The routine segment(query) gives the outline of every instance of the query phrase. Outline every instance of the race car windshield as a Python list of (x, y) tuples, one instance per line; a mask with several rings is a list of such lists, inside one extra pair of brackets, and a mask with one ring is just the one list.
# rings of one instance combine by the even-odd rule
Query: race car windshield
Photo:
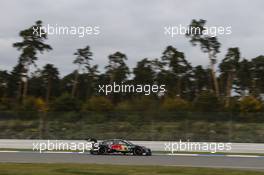
[(135, 145), (133, 143), (125, 140), (123, 141), (129, 145)]

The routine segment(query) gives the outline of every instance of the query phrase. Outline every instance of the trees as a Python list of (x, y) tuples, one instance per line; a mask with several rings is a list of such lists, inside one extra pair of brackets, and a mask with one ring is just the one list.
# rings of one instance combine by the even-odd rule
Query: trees
[(134, 82), (138, 84), (153, 84), (155, 80), (155, 71), (153, 67), (153, 62), (146, 58), (144, 58), (144, 59), (138, 62), (136, 67), (133, 69), (133, 73), (135, 77), (134, 78)]
[[(109, 58), (108, 64), (109, 65), (105, 66), (106, 72), (104, 76), (103, 74), (100, 78), (100, 80), (105, 81), (110, 84), (114, 83), (120, 84), (127, 80), (128, 77), (130, 73), (129, 69), (125, 62), (127, 59), (126, 55), (120, 52), (116, 52), (116, 53), (109, 55), (108, 60)], [(119, 101), (122, 97), (122, 94), (112, 94), (111, 97), (113, 102), (115, 103)]]
[(213, 112), (220, 111), (221, 109), (221, 105), (219, 100), (217, 96), (213, 93), (208, 91), (205, 91), (203, 92), (197, 96), (193, 103), (194, 110), (204, 112)]
[(30, 85), (28, 88), (28, 96), (32, 96), (40, 98), (44, 98), (45, 96), (45, 83), (43, 83), (43, 80), (41, 76), (41, 70), (39, 69), (37, 70), (32, 73), (31, 74), (28, 80), (28, 82)]
[[(204, 110), (213, 103), (217, 103), (218, 107), (223, 104), (215, 100), (221, 95), (225, 95), (225, 107), (231, 106), (233, 101), (238, 102), (239, 96), (245, 96), (250, 95), (260, 100), (264, 90), (264, 56), (258, 56), (250, 61), (245, 59), (240, 62), (240, 52), (237, 47), (228, 49), (227, 53), (219, 66), (221, 75), (217, 78), (215, 67), (217, 54), (219, 53), (220, 45), (216, 37), (205, 34), (206, 26), (205, 28), (206, 20), (192, 20), (187, 31), (186, 36), (193, 46), (199, 45), (201, 50), (208, 55), (210, 63), (209, 69), (199, 65), (193, 67), (185, 57), (184, 53), (172, 46), (167, 46), (162, 53), (161, 57), (153, 59), (145, 58), (137, 62), (137, 66), (132, 69), (132, 76), (130, 73), (129, 67), (126, 63), (127, 59), (126, 53), (116, 52), (108, 56), (108, 65), (105, 66), (105, 73), (99, 72), (97, 65), (90, 65), (93, 54), (88, 46), (77, 50), (74, 54), (76, 58), (72, 61), (78, 68), (71, 73), (60, 78), (58, 69), (53, 64), (48, 64), (34, 72), (30, 71), (30, 66), (36, 66), (37, 54), (52, 50), (50, 45), (46, 44), (47, 36), (43, 30), (41, 36), (32, 28), (37, 28), (41, 30), (42, 22), (38, 21), (31, 27), (20, 32), (21, 42), (14, 43), (12, 46), (21, 52), (17, 64), (11, 72), (5, 71), (0, 71), (0, 97), (5, 97), (2, 99), (8, 99), (11, 105), (13, 99), (26, 100), (26, 96), (44, 99), (47, 105), (60, 103), (70, 110), (79, 110), (80, 108), (76, 106), (80, 99), (83, 103), (94, 97), (100, 96), (98, 86), (115, 83), (118, 84), (157, 84), (166, 86), (166, 96), (163, 94), (153, 94), (150, 98), (160, 101), (168, 98), (168, 107), (173, 102), (180, 99), (189, 103), (194, 102), (200, 109)], [(112, 103), (125, 106), (135, 100), (135, 104), (140, 105), (139, 101), (141, 101), (146, 97), (141, 94), (113, 93), (108, 100)], [(230, 101), (233, 88), (239, 94)], [(68, 100), (72, 102), (68, 104), (64, 104), (62, 100)], [(56, 109), (64, 110), (57, 105)], [(215, 93), (210, 93), (211, 89)], [(141, 108), (146, 108), (143, 104)], [(63, 96), (60, 94), (68, 94)]]
[(177, 49), (172, 46), (168, 46), (163, 53), (162, 58), (162, 59), (166, 65), (168, 66), (171, 73), (172, 73), (173, 79), (175, 79), (176, 83), (176, 94), (177, 96), (181, 96), (183, 90), (187, 90), (188, 87), (184, 87), (184, 82), (188, 82), (191, 75), (192, 68), (189, 62), (186, 60), (183, 52), (179, 52)]
[(23, 65), (19, 62), (18, 63), (15, 67), (14, 65), (14, 67), (10, 74), (10, 76), (8, 82), (8, 96), (13, 98), (17, 100), (18, 101), (20, 101), (22, 96), (22, 84), (21, 80), (22, 74), (24, 71)]
[(81, 104), (79, 100), (66, 93), (64, 94), (63, 94), (57, 98), (55, 100), (52, 104), (51, 109), (54, 111), (64, 112), (71, 111), (79, 111), (81, 108)]
[[(20, 52), (20, 49), (22, 52), (19, 58), (19, 64), (23, 66), (22, 78), (23, 84), (23, 91), (22, 95), (24, 99), (27, 96), (28, 84), (28, 73), (30, 70), (30, 66), (36, 62), (37, 58), (36, 56), (38, 52), (42, 53), (45, 51), (53, 50), (51, 49), (53, 48), (49, 45), (44, 43), (44, 42), (47, 38), (47, 34), (45, 32), (42, 28), (42, 21), (37, 21), (34, 25), (27, 29), (23, 30), (19, 33), (19, 36), (22, 37), (23, 41), (19, 42), (13, 44), (13, 47), (17, 48)], [(36, 29), (36, 28), (43, 31), (41, 32), (44, 34), (40, 35), (33, 30)]]
[(247, 95), (248, 95), (252, 88), (252, 75), (251, 70), (252, 65), (251, 62), (245, 59), (243, 59), (243, 60), (239, 62), (239, 65), (236, 78), (234, 82), (236, 86), (235, 88), (236, 92), (242, 96), (243, 97)]
[(52, 93), (52, 89), (54, 90), (53, 84), (58, 84), (59, 78), (59, 74), (58, 69), (51, 64), (46, 64), (43, 68), (43, 70), (41, 72), (41, 76), (44, 81), (44, 83), (46, 87), (46, 93), (45, 97), (46, 101), (46, 104), (49, 104), (50, 97)]
[(197, 95), (203, 92), (204, 91), (209, 90), (209, 89), (211, 86), (210, 81), (211, 83), (210, 78), (209, 73), (210, 75), (210, 70), (206, 69), (205, 69), (200, 65), (199, 65), (193, 68), (194, 87), (195, 89), (195, 94)]
[(84, 47), (86, 48), (81, 49), (77, 49), (77, 50), (78, 51), (73, 54), (77, 56), (76, 59), (72, 62), (78, 66), (78, 68), (75, 72), (75, 75), (73, 83), (72, 91), (71, 94), (73, 98), (76, 94), (77, 87), (78, 83), (79, 73), (83, 67), (84, 65), (86, 69), (90, 69), (90, 60), (92, 60), (92, 55), (93, 55), (91, 51), (89, 46)]
[(235, 78), (239, 65), (240, 57), (240, 52), (238, 48), (237, 47), (235, 48), (229, 48), (227, 53), (225, 57), (222, 61), (220, 65), (221, 76), (226, 82), (224, 83), (224, 87), (226, 87), (225, 94), (226, 97), (225, 104), (226, 107), (229, 107), (230, 100), (232, 88), (233, 83), (233, 79)]
[(108, 64), (105, 68), (106, 70), (106, 74), (108, 77), (110, 81), (110, 83), (117, 82), (115, 83), (120, 83), (126, 80), (127, 79), (130, 72), (129, 73), (129, 69), (125, 62), (127, 59), (126, 55), (120, 52), (116, 52), (116, 53), (110, 55), (108, 58), (109, 59)]
[(216, 56), (218, 52), (219, 54), (220, 43), (219, 43), (217, 38), (202, 34), (205, 29), (204, 27), (206, 22), (206, 21), (202, 19), (198, 20), (192, 20), (191, 24), (189, 25), (189, 29), (185, 36), (188, 38), (190, 38), (190, 42), (195, 46), (200, 43), (200, 47), (203, 52), (208, 54), (208, 56), (210, 64), (211, 74), (213, 82), (214, 88), (215, 93), (218, 98), (219, 94), (219, 88), (218, 81), (216, 75), (214, 66), (216, 63)]
[(88, 73), (83, 75), (84, 79), (83, 87), (81, 95), (86, 100), (91, 97), (95, 94), (96, 94), (96, 90), (100, 82), (98, 81), (99, 79), (99, 74), (98, 65), (88, 66)]
[(1, 71), (0, 69), (0, 98), (3, 97), (7, 96), (8, 82), (9, 76), (10, 76), (8, 72), (6, 71)]
[(257, 98), (260, 94), (264, 93), (264, 56), (262, 55), (261, 55), (257, 57), (252, 59), (251, 64), (252, 66), (250, 71), (252, 75), (252, 86), (253, 90), (252, 95), (256, 96)]
[(250, 61), (243, 59), (240, 63), (239, 61), (239, 66), (237, 74), (237, 80), (235, 81), (236, 87), (237, 85), (236, 91), (242, 96), (251, 95), (257, 97), (264, 93), (264, 56), (261, 55), (255, 58), (254, 58)]

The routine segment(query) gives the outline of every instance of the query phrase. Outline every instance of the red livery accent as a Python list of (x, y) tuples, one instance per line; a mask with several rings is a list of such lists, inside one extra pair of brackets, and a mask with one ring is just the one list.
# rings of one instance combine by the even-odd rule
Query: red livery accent
[(115, 145), (111, 145), (111, 149), (116, 150), (122, 150), (122, 145), (118, 144), (113, 144)]

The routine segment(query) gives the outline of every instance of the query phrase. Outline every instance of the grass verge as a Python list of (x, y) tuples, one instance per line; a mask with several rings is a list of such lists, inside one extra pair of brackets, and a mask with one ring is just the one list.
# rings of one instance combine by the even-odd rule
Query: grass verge
[(106, 165), (84, 164), (20, 164), (4, 163), (0, 163), (0, 175), (150, 175), (148, 174), (155, 175), (160, 175), (158, 174), (167, 175), (263, 175), (263, 172), (258, 172), (243, 170), (220, 169), (200, 168), (175, 167), (153, 166), (135, 166), (113, 165)]

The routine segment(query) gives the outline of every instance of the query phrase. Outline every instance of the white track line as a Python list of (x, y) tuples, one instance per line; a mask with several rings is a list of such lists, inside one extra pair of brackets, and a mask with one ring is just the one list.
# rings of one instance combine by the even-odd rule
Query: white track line
[[(155, 155), (160, 156), (158, 155), (169, 156), (191, 156), (195, 157), (202, 156), (200, 157), (204, 156), (207, 157), (205, 156), (211, 157), (209, 156), (215, 157), (220, 156), (227, 157), (231, 157), (248, 158), (264, 158), (264, 156), (252, 155), (228, 155), (220, 154), (222, 155), (206, 154), (191, 154), (185, 153), (187, 154), (175, 153), (170, 153), (166, 154), (158, 153), (157, 154), (153, 154), (155, 157)], [(85, 152), (76, 152), (58, 151), (45, 151), (41, 152), (33, 151), (15, 151), (1, 150), (0, 153), (32, 153), (49, 154), (88, 154)]]
[(168, 154), (162, 154), (164, 155), (177, 156), (197, 156), (200, 154), (187, 154), (175, 153), (172, 153)]
[(264, 156), (250, 155), (225, 155), (228, 157), (244, 157), (253, 158), (264, 157)]
[(11, 153), (15, 152), (13, 153), (18, 152), (22, 152), (20, 151), (10, 151), (6, 150), (6, 151), (1, 150), (0, 153)]

